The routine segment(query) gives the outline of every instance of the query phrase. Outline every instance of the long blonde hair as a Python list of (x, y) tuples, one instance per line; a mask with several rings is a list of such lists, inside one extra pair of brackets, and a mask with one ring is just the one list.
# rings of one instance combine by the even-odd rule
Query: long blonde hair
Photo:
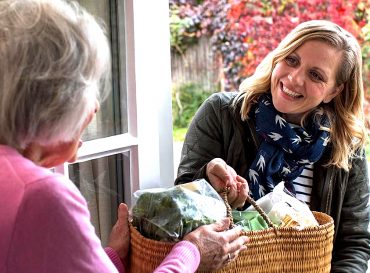
[[(300, 24), (287, 35), (281, 42), (276, 49), (269, 53), (258, 66), (254, 74), (242, 82), (239, 88), (240, 92), (233, 105), (241, 103), (241, 108), (240, 112), (242, 120), (248, 119), (248, 114), (252, 106), (261, 94), (270, 92), (272, 71), (277, 63), (281, 61), (308, 40), (319, 40), (327, 43), (342, 52), (342, 61), (336, 76), (336, 82), (337, 86), (344, 84), (343, 91), (338, 95), (329, 103), (320, 105), (320, 109), (328, 116), (331, 127), (321, 129), (330, 131), (330, 140), (333, 145), (332, 154), (327, 166), (332, 165), (348, 170), (350, 167), (350, 159), (357, 155), (358, 149), (363, 148), (366, 142), (366, 136), (365, 117), (363, 107), (364, 99), (364, 95), (362, 75), (362, 66), (361, 49), (356, 39), (347, 31), (332, 22), (323, 20), (312, 20)], [(303, 125), (310, 112), (303, 116), (301, 124)]]

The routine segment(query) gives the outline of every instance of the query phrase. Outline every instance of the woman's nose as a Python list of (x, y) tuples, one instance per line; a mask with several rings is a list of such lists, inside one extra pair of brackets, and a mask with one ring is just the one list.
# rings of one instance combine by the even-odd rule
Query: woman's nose
[(304, 75), (303, 71), (299, 70), (296, 70), (289, 73), (288, 78), (291, 83), (295, 85), (302, 86), (304, 83)]

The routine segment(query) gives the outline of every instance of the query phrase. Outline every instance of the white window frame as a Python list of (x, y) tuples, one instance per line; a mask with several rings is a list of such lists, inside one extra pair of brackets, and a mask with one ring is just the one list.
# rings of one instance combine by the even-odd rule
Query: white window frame
[[(142, 0), (117, 0), (117, 12), (124, 11), (124, 16), (118, 13), (118, 20), (125, 20), (125, 36), (121, 40), (126, 46), (121, 46), (120, 50), (126, 49), (126, 76), (126, 81), (119, 84), (127, 87), (128, 133), (84, 142), (78, 153), (77, 162), (81, 162), (130, 151), (130, 170), (125, 170), (130, 172), (130, 185), (125, 185), (125, 199), (127, 203), (132, 204), (131, 197), (135, 190), (156, 187), (168, 187), (173, 185), (174, 179), (173, 152), (172, 125), (171, 84), (170, 42), (169, 23), (169, 4), (167, 0), (146, 1)], [(56, 171), (63, 173), (68, 177), (68, 163), (57, 167)]]

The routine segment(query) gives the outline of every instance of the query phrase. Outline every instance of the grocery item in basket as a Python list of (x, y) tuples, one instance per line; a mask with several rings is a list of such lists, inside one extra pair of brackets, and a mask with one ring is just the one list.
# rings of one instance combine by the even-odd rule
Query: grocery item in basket
[(132, 223), (138, 230), (141, 234), (150, 239), (175, 242), (181, 240), (184, 236), (200, 226), (213, 223), (225, 217), (226, 217), (226, 207), (221, 197), (206, 180), (202, 179), (193, 182), (180, 185), (169, 188), (158, 188), (141, 190), (134, 193), (134, 197), (137, 199), (131, 213), (133, 218)]
[[(307, 204), (299, 200), (286, 191), (284, 187), (284, 182), (281, 182), (273, 189), (274, 190), (258, 200), (257, 199), (257, 204), (264, 210), (272, 222), (278, 226), (287, 227), (293, 227), (298, 229), (302, 229), (308, 227), (317, 226), (319, 225), (314, 216), (310, 210)], [(247, 211), (252, 211), (256, 210), (252, 207), (248, 207)]]
[(234, 224), (237, 226), (241, 227), (242, 230), (247, 231), (254, 231), (266, 229), (269, 227), (268, 225), (261, 215), (256, 211), (244, 211), (232, 210), (232, 215)]

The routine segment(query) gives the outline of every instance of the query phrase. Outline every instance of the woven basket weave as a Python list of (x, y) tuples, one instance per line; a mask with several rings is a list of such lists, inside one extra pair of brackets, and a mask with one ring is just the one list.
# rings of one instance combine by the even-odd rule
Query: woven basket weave
[[(264, 230), (244, 232), (244, 234), (250, 238), (246, 250), (242, 251), (236, 259), (222, 268), (212, 273), (240, 273), (244, 272), (253, 273), (330, 273), (333, 244), (334, 228), (334, 224), (333, 220), (329, 215), (319, 212), (313, 212), (314, 217), (318, 221), (319, 226), (311, 227), (298, 230), (292, 227), (274, 227), (271, 221), (265, 213), (251, 197), (246, 198), (255, 208), (265, 220), (269, 224), (270, 228)], [(152, 273), (159, 265), (170, 251), (175, 243), (165, 242), (158, 241), (146, 238), (139, 233), (136, 228), (130, 225), (131, 243), (129, 273)], [(228, 212), (228, 216), (232, 221), (231, 208), (227, 201), (227, 189), (222, 194)]]

